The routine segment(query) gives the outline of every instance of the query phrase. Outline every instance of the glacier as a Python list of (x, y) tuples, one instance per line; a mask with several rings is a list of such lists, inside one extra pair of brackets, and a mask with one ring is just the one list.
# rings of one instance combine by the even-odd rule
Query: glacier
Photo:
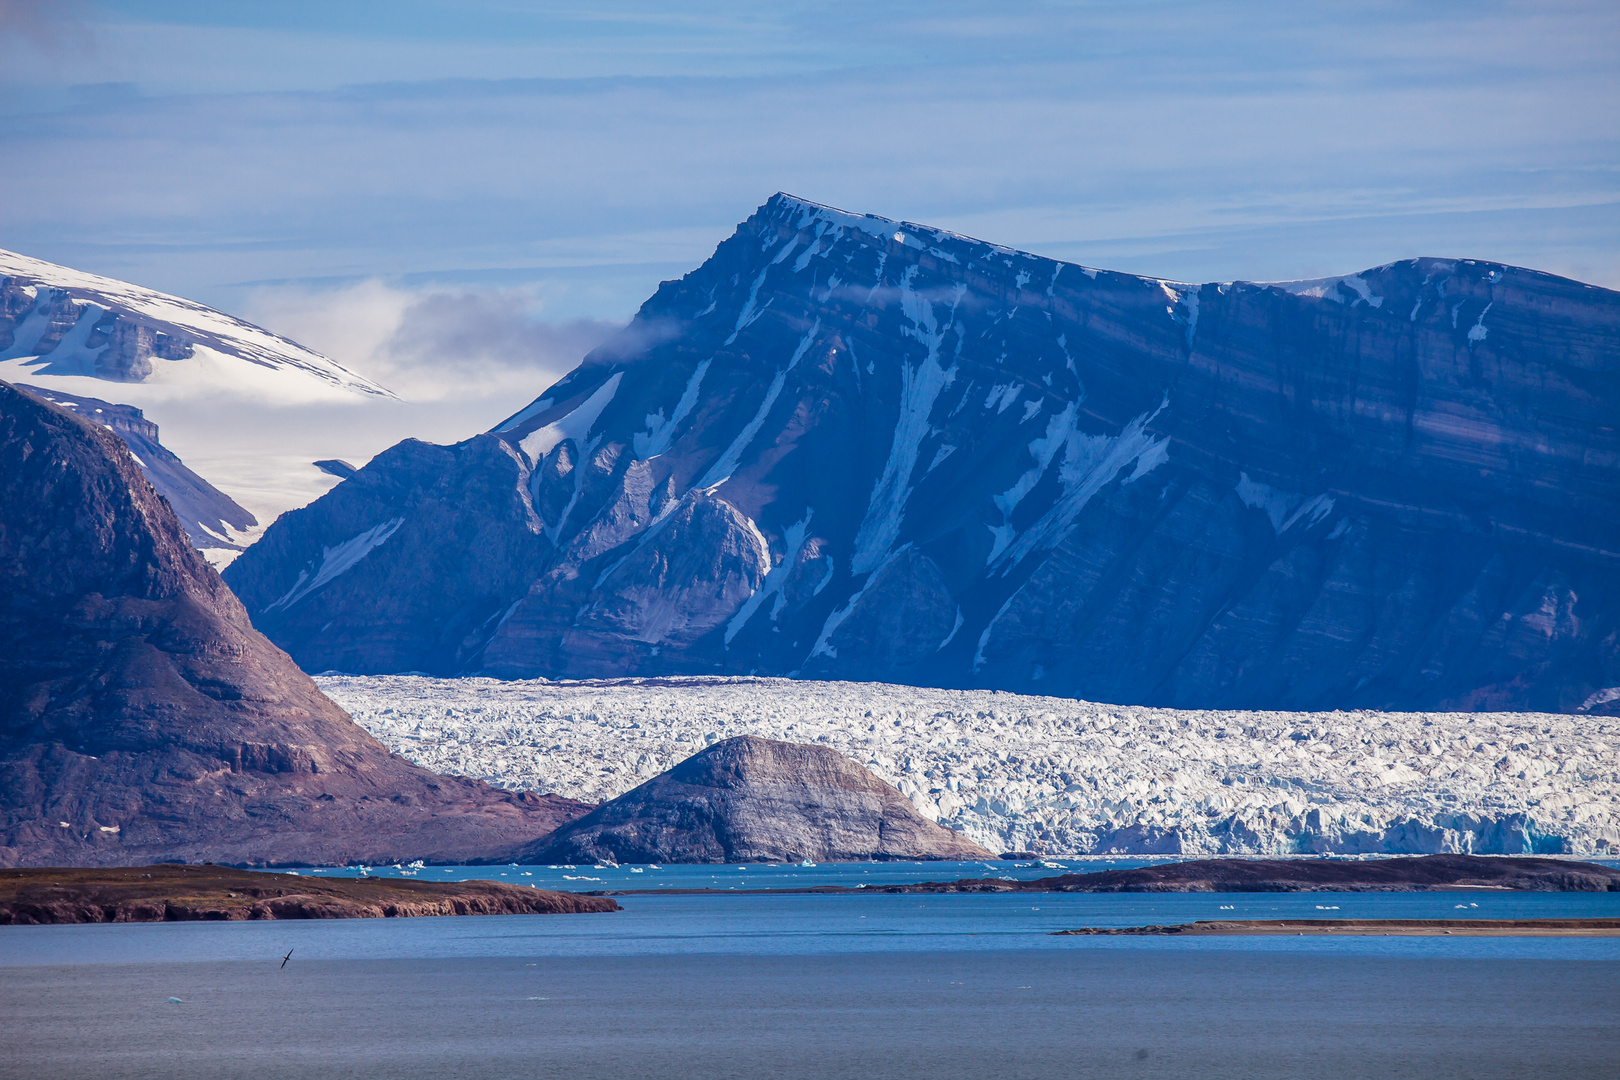
[(434, 771), (476, 777), (504, 787), (599, 802), (622, 794), (717, 740), (743, 734), (831, 746), (898, 787), (924, 815), (994, 850), (1069, 856), (1108, 854), (1620, 853), (1620, 719), (1533, 713), (1236, 712), (1121, 706), (995, 691), (930, 689), (888, 684), (706, 676), (561, 682), (327, 674), (316, 678), (322, 689), (390, 749)]

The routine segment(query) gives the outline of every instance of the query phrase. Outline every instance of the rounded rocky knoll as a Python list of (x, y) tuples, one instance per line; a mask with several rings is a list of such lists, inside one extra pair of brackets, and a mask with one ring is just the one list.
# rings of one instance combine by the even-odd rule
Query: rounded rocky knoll
[(718, 742), (637, 788), (609, 802), (524, 850), (518, 860), (536, 863), (594, 862), (605, 859), (637, 863), (785, 862), (907, 859), (960, 860), (993, 858), (993, 854), (962, 836), (924, 818), (901, 793), (855, 762), (827, 748), (744, 736)]
[(254, 630), (242, 605), (188, 541), (179, 522), (113, 433), (0, 382), (0, 865), (113, 865), (166, 860), (267, 864), (377, 862), (418, 859), (457, 863), (499, 858), (587, 809), (573, 800), (500, 791), (478, 781), (432, 774), (391, 753), (327, 699), (289, 657)]

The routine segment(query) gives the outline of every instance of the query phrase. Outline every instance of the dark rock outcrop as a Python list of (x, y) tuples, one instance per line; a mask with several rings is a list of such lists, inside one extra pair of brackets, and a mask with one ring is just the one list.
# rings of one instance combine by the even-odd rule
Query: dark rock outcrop
[(166, 499), (196, 548), (241, 551), (245, 545), (231, 537), (231, 530), (242, 531), (258, 525), (256, 517), (187, 467), (179, 458), (160, 443), (157, 425), (145, 419), (141, 409), (89, 397), (20, 383), (18, 387), (111, 430), (126, 444), (148, 481)]
[[(451, 448), (401, 444), (308, 508), (285, 516), (227, 574), (259, 625), (308, 669), (589, 677), (731, 671), (1002, 688), (1112, 702), (1214, 708), (1620, 711), (1620, 365), (1620, 294), (1529, 270), (1470, 260), (1415, 259), (1320, 282), (1185, 285), (1059, 263), (909, 223), (852, 215), (777, 195), (686, 278), (661, 285), (626, 332), (497, 429)], [(328, 553), (365, 550), (341, 573)]]
[(650, 781), (601, 806), (519, 853), (518, 860), (531, 863), (623, 862), (658, 863), (784, 862), (910, 859), (984, 859), (993, 855), (965, 838), (922, 817), (901, 793), (858, 764), (827, 748), (742, 736), (718, 742)]
[(0, 871), (0, 925), (27, 925), (122, 922), (419, 917), (427, 916), (609, 912), (620, 909), (612, 900), (488, 881), (428, 882), (390, 878), (316, 878), (263, 873), (217, 866), (192, 867), (171, 865), (103, 869), (51, 868)]
[(416, 858), (460, 862), (499, 857), (588, 809), (570, 800), (499, 791), (477, 781), (432, 774), (397, 757), (353, 723), (282, 653), (251, 627), (244, 609), (186, 538), (179, 523), (113, 433), (0, 382), (0, 865), (100, 865), (171, 859), (256, 864), (377, 862)]

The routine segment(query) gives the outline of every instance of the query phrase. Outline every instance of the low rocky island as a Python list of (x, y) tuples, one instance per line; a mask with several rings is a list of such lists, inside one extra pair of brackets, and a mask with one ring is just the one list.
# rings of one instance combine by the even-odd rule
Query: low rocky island
[[(1128, 893), (1151, 892), (1246, 893), (1319, 892), (1408, 892), (1462, 890), (1566, 892), (1620, 892), (1620, 868), (1568, 859), (1440, 854), (1362, 860), (1209, 858), (1124, 869), (1062, 875), (1026, 880), (1002, 877), (850, 887), (830, 885), (798, 889), (723, 890), (728, 896), (748, 892), (865, 893)], [(596, 895), (624, 895), (634, 892), (695, 893), (721, 890), (668, 889), (599, 891)]]
[(1359, 860), (1214, 858), (1019, 881), (991, 878), (885, 886), (887, 892), (1301, 892), (1428, 891), (1460, 889), (1566, 892), (1620, 891), (1620, 869), (1600, 864), (1563, 859), (1437, 854), (1433, 855)]
[(1620, 919), (1594, 918), (1564, 919), (1345, 919), (1323, 920), (1205, 920), (1184, 924), (1081, 928), (1055, 932), (1054, 936), (1161, 936), (1168, 935), (1213, 936), (1253, 935), (1296, 936), (1335, 934), (1353, 936), (1620, 936)]
[(618, 911), (620, 906), (613, 900), (486, 881), (430, 882), (382, 878), (314, 878), (223, 867), (164, 864), (142, 867), (110, 868), (41, 868), (0, 870), (0, 926), (79, 923), (414, 917), (418, 916), (581, 913)]

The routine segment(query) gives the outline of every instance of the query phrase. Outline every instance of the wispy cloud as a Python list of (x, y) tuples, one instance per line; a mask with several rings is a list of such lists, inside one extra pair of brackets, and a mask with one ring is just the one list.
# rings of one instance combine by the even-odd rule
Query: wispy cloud
[[(1289, 277), (1354, 269), (1414, 253), (1496, 258), (1620, 286), (1620, 66), (1620, 4), (1571, 2), (1315, 5), (1182, 2), (1039, 4), (996, 15), (973, 3), (776, 5), (748, 15), (723, 5), (446, 6), (402, 1), (377, 5), (192, 5), (110, 4), (97, 77), (128, 88), (64, 97), (50, 112), (22, 93), (0, 108), (0, 145), (9, 163), (0, 244), (217, 302), (236, 299), (222, 286), (269, 279), (399, 280), (413, 272), (481, 290), (473, 276), (499, 270), (503, 289), (529, 283), (546, 294), (546, 319), (626, 318), (659, 281), (696, 265), (745, 214), (778, 189), (852, 209), (921, 221), (1056, 256), (1185, 280)], [(59, 65), (32, 62), (0, 71), (0, 93), (66, 81)]]
[(536, 287), (468, 289), (404, 288), (375, 279), (326, 289), (297, 286), (262, 288), (249, 294), (244, 308), (248, 318), (316, 349), (388, 386), (407, 400), (449, 402), (465, 407), (485, 403), (497, 413), (515, 398), (537, 395), (621, 327), (620, 323), (586, 318), (546, 319), (546, 299)]

